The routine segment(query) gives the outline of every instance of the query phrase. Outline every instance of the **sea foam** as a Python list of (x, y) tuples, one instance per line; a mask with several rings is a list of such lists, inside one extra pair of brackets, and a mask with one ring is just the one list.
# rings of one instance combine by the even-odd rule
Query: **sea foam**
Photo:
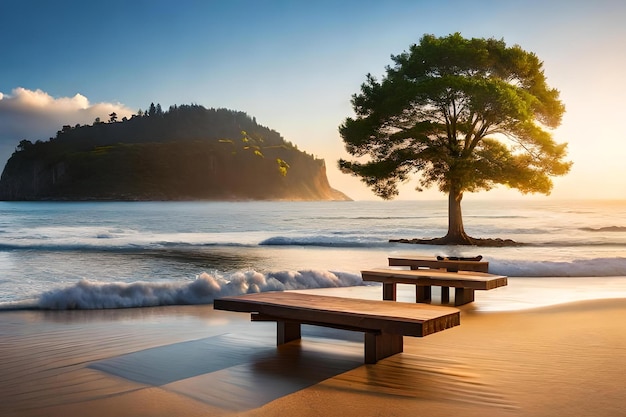
[[(70, 286), (53, 289), (42, 294), (36, 303), (36, 308), (61, 310), (74, 309), (104, 309), (177, 305), (210, 304), (214, 299), (227, 296), (261, 292), (357, 286), (364, 285), (360, 274), (349, 272), (335, 272), (319, 270), (284, 271), (264, 273), (252, 270), (224, 274), (203, 272), (193, 281), (155, 282), (140, 281), (132, 282), (102, 282), (83, 279)], [(593, 259), (558, 262), (550, 261), (528, 261), (497, 259), (490, 260), (490, 273), (515, 277), (589, 277), (626, 276), (626, 258), (597, 258)]]
[(37, 304), (39, 308), (59, 310), (76, 309), (101, 309), (200, 304), (211, 304), (215, 298), (250, 293), (318, 288), (344, 287), (362, 285), (362, 278), (358, 275), (338, 272), (305, 270), (306, 271), (286, 271), (264, 274), (254, 271), (237, 272), (227, 277), (216, 274), (202, 273), (194, 281), (163, 283), (140, 282), (128, 283), (105, 283), (82, 280), (72, 286), (48, 291), (41, 296)]

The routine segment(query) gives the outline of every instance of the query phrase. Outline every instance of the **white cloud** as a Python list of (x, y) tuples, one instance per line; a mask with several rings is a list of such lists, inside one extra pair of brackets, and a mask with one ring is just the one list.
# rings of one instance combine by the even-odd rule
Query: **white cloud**
[(34, 91), (20, 87), (15, 89), (9, 94), (0, 92), (0, 168), (4, 165), (15, 149), (20, 140), (25, 139), (33, 141), (41, 140), (45, 141), (54, 136), (63, 125), (90, 124), (98, 117), (105, 122), (108, 118), (108, 114), (115, 112), (120, 120), (123, 116), (129, 117), (135, 112), (120, 103), (99, 103), (91, 104), (88, 98), (78, 93), (72, 97), (62, 97), (56, 98), (39, 89)]

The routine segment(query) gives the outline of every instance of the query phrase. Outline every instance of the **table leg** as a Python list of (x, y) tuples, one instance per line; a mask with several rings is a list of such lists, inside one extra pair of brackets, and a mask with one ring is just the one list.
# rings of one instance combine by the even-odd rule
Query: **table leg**
[(403, 336), (399, 334), (379, 333), (373, 333), (367, 332), (365, 335), (365, 364), (375, 364), (378, 360), (403, 352)]
[(426, 286), (416, 285), (416, 302), (420, 303), (421, 302), (430, 302), (432, 298), (432, 287), (430, 286)]
[(446, 304), (449, 303), (450, 299), (450, 296), (449, 287), (443, 287), (442, 285), (441, 290), (441, 300), (442, 304)]
[(289, 322), (281, 321), (277, 321), (277, 345), (285, 344), (291, 341), (296, 340), (301, 338), (301, 327), (300, 323)]
[(475, 293), (474, 289), (462, 288), (455, 288), (455, 306), (459, 306), (474, 301)]
[(388, 300), (395, 301), (396, 299), (396, 283), (383, 283), (383, 300)]

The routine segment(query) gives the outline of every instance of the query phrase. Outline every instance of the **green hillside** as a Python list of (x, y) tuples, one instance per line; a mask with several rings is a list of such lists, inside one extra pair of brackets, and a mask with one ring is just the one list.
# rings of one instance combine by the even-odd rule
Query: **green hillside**
[(324, 161), (299, 150), (292, 144), (286, 141), (275, 131), (260, 125), (245, 113), (224, 109), (209, 109), (195, 105), (173, 106), (167, 111), (162, 111), (160, 106), (151, 105), (148, 111), (120, 121), (112, 114), (107, 122), (96, 121), (93, 125), (64, 126), (47, 142), (22, 140), (7, 163), (0, 179), (0, 200), (349, 200), (345, 195), (331, 188), (327, 179)]

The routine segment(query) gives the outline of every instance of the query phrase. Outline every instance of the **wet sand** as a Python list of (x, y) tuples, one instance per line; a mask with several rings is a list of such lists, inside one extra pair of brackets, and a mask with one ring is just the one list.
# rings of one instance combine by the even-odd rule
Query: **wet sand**
[[(210, 306), (193, 306), (94, 311), (0, 311), (0, 416), (8, 416), (366, 416), (612, 416), (626, 416), (626, 278), (542, 278), (534, 279), (514, 278), (504, 288), (476, 294), (476, 302), (462, 307), (460, 326), (423, 338), (405, 337), (404, 352), (371, 365), (363, 365), (363, 334), (304, 326), (302, 340), (276, 348), (274, 323), (251, 323), (247, 314), (216, 311)], [(355, 287), (312, 291), (332, 295), (380, 299), (381, 287)], [(399, 290), (399, 301), (410, 301), (414, 289), (408, 286)]]

